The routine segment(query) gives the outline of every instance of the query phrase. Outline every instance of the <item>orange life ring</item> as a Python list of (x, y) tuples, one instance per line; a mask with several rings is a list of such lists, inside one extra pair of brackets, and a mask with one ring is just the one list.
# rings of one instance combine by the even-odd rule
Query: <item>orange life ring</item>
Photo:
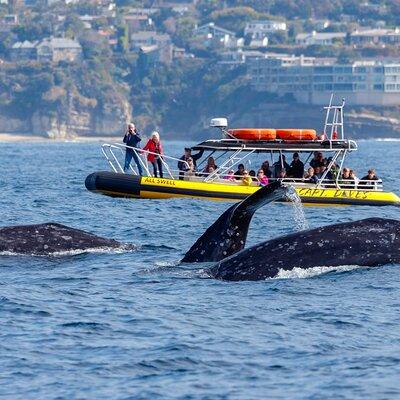
[(277, 138), (283, 140), (316, 140), (317, 138), (317, 134), (315, 130), (311, 129), (277, 129), (276, 132)]
[(248, 128), (245, 128), (241, 129), (231, 129), (227, 131), (233, 136), (238, 139), (245, 140), (275, 140), (276, 138), (276, 130), (274, 129), (266, 129)]
[(287, 140), (313, 140), (317, 139), (317, 132), (313, 129), (277, 129), (276, 131), (276, 135), (278, 139)]

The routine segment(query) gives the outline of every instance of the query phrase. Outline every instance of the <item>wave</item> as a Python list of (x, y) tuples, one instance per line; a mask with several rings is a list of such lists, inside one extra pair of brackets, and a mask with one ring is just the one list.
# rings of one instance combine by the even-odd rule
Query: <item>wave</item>
[(339, 272), (339, 273), (351, 271), (355, 269), (362, 268), (362, 267), (355, 265), (345, 265), (341, 266), (337, 266), (333, 267), (323, 266), (304, 269), (300, 268), (295, 268), (291, 270), (286, 270), (280, 269), (276, 277), (269, 279), (304, 279), (311, 278), (317, 276), (326, 274), (332, 272)]
[(131, 252), (136, 251), (138, 248), (138, 246), (130, 244), (128, 245), (123, 245), (119, 247), (100, 247), (81, 249), (77, 249), (61, 251), (51, 252), (44, 254), (26, 253), (7, 251), (1, 251), (0, 256), (10, 256), (47, 257), (56, 257), (75, 256), (85, 254), (119, 254)]

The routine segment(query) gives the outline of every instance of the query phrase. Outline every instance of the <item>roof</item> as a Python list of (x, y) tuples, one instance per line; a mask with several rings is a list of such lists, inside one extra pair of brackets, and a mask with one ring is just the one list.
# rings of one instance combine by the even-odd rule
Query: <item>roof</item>
[(234, 36), (235, 34), (234, 32), (218, 26), (213, 23), (214, 22), (210, 22), (208, 23), (203, 25), (196, 28), (195, 31), (196, 32), (203, 30), (207, 28), (211, 28), (222, 33), (228, 34), (229, 35)]
[(171, 37), (167, 34), (160, 34), (154, 31), (142, 31), (140, 32), (132, 33), (130, 37), (131, 41), (140, 40), (145, 40), (153, 38), (158, 40), (159, 41), (169, 41)]
[(37, 41), (31, 42), (27, 40), (23, 41), (25, 42), (17, 42), (13, 44), (12, 49), (34, 49), (36, 46), (38, 42)]
[(81, 45), (75, 40), (64, 38), (51, 38), (49, 39), (44, 39), (38, 46), (38, 47), (45, 46), (49, 46), (54, 48), (63, 49), (68, 49), (66, 48), (73, 49), (81, 49)]
[(192, 147), (193, 150), (205, 150), (228, 151), (236, 151), (240, 149), (247, 151), (265, 152), (272, 151), (304, 151), (304, 152), (317, 150), (322, 152), (326, 151), (351, 150), (356, 150), (357, 148), (355, 142), (346, 140), (326, 141), (284, 141), (280, 140), (266, 141), (249, 141), (229, 139), (211, 139), (200, 143)]
[(394, 29), (382, 29), (379, 28), (375, 29), (367, 29), (358, 31), (358, 30), (355, 31), (351, 33), (351, 36), (383, 36), (396, 35), (400, 35), (400, 32), (398, 28)]
[(315, 32), (305, 33), (301, 33), (296, 35), (296, 40), (302, 40), (310, 38), (321, 39), (328, 40), (326, 39), (344, 38), (346, 37), (346, 33), (342, 32), (317, 32), (313, 31)]

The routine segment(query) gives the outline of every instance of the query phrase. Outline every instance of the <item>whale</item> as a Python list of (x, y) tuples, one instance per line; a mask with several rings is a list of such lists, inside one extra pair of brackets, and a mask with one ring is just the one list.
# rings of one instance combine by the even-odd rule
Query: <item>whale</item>
[(271, 239), (248, 248), (244, 248), (252, 215), (257, 209), (270, 202), (288, 195), (288, 189), (279, 182), (274, 182), (245, 199), (242, 203), (230, 208), (217, 219), (196, 242), (184, 257), (181, 262), (214, 262), (205, 270), (211, 277), (227, 281), (264, 280), (278, 276), (281, 271), (290, 271), (296, 268), (305, 269), (317, 267), (334, 267), (349, 265), (372, 267), (390, 264), (400, 263), (400, 222), (394, 219), (378, 218), (370, 218), (329, 225), (287, 234), (280, 237)]
[(181, 261), (185, 263), (219, 261), (243, 249), (246, 243), (249, 226), (253, 216), (256, 211), (263, 206), (271, 202), (284, 198), (287, 194), (288, 188), (282, 185), (278, 180), (268, 185), (261, 188), (253, 194), (249, 196), (242, 201), (231, 206), (204, 232), (187, 252)]
[(116, 240), (104, 238), (79, 229), (72, 228), (58, 223), (51, 222), (42, 224), (11, 226), (0, 228), (0, 253), (10, 253), (36, 255), (40, 256), (63, 252), (78, 250), (80, 251), (101, 249), (108, 248), (114, 249), (121, 248), (122, 244)]

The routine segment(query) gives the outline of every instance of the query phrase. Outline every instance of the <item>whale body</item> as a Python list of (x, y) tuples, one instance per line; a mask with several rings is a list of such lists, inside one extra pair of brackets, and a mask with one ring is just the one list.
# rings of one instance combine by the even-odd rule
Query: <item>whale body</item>
[(123, 245), (116, 240), (108, 239), (77, 229), (56, 223), (43, 223), (45, 224), (28, 225), (12, 226), (0, 228), (0, 252), (6, 252), (22, 254), (39, 255), (48, 255), (53, 253), (77, 250), (108, 248), (118, 248)]
[(184, 257), (182, 262), (216, 262), (207, 270), (211, 276), (218, 279), (231, 281), (252, 280), (261, 280), (276, 277), (280, 270), (287, 271), (296, 268), (306, 269), (316, 267), (332, 267), (346, 265), (366, 266), (370, 267), (393, 263), (400, 263), (400, 222), (392, 219), (372, 218), (356, 221), (336, 224), (297, 232), (266, 241), (260, 244), (244, 249), (250, 222), (255, 211), (262, 206), (287, 195), (287, 188), (283, 187), (280, 182), (274, 182), (251, 195), (240, 203), (231, 207), (217, 219), (196, 242)]
[(400, 263), (400, 221), (375, 217), (356, 221), (331, 225), (290, 234), (270, 240), (243, 250), (217, 263), (209, 269), (210, 275), (215, 278), (228, 281), (261, 280), (276, 277), (280, 271), (289, 271), (295, 268), (306, 269), (316, 267), (333, 267), (347, 265), (371, 267), (389, 264)]

